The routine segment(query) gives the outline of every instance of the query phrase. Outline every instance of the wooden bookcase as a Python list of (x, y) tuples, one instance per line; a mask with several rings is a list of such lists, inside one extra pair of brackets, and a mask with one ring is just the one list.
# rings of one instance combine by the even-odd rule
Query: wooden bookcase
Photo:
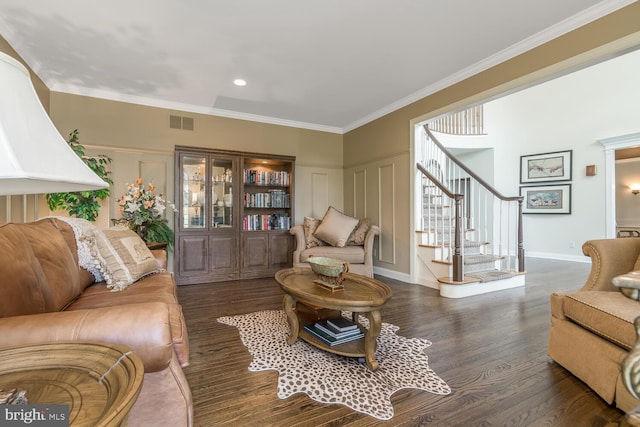
[(295, 157), (224, 150), (214, 150), (176, 146), (175, 155), (176, 186), (175, 195), (178, 212), (175, 225), (176, 240), (174, 260), (177, 284), (189, 284), (271, 276), (280, 269), (290, 267), (292, 262), (293, 239), (289, 232), (294, 217), (293, 206)]

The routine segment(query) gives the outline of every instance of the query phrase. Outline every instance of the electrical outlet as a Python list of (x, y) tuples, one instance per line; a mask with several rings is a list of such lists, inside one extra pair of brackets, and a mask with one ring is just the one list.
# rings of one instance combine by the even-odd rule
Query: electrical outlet
[(571, 248), (575, 248), (575, 243), (574, 241), (570, 241), (569, 243), (569, 247)]

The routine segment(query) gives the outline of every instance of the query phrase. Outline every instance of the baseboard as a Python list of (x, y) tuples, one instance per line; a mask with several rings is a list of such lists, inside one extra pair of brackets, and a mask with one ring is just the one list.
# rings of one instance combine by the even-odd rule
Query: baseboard
[[(554, 253), (538, 252), (528, 252), (525, 257), (549, 259), (587, 263), (591, 263), (591, 258), (586, 256), (571, 255)], [(373, 269), (375, 274), (411, 284), (418, 284), (424, 286), (430, 287), (435, 289), (439, 289), (439, 285), (434, 286), (429, 284), (415, 283), (411, 280), (410, 274), (374, 266)], [(525, 271), (526, 269), (526, 261), (525, 263)]]
[(411, 278), (409, 274), (404, 273), (392, 270), (382, 268), (374, 266), (373, 269), (375, 274), (401, 281), (412, 284)]
[[(591, 258), (586, 256), (563, 254), (556, 253), (536, 252), (526, 252), (525, 262), (527, 257), (549, 259), (553, 259), (557, 260), (578, 262), (585, 263), (591, 263)], [(526, 269), (526, 261), (525, 263), (525, 271)]]

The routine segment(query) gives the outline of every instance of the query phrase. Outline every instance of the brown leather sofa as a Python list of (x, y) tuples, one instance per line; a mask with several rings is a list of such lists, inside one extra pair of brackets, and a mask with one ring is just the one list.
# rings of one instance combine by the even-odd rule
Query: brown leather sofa
[[(140, 279), (121, 292), (111, 292), (104, 283), (94, 283), (94, 276), (79, 266), (76, 239), (73, 229), (65, 222), (52, 218), (25, 224), (6, 224), (0, 227), (0, 347), (66, 340), (95, 341), (123, 344), (131, 348), (142, 360), (145, 372), (141, 392), (129, 415), (129, 426), (191, 426), (193, 422), (193, 406), (191, 392), (182, 369), (189, 364), (189, 349), (186, 326), (178, 300), (173, 275), (168, 272), (159, 272)], [(166, 251), (151, 251), (162, 266), (166, 265)]]
[(636, 331), (633, 320), (640, 315), (640, 302), (626, 296), (612, 283), (612, 279), (635, 270), (640, 270), (640, 238), (588, 240), (582, 247), (584, 254), (591, 257), (592, 264), (590, 274), (582, 288), (575, 292), (567, 293), (555, 293), (551, 295), (551, 325), (548, 346), (548, 355), (555, 361), (584, 382), (608, 403), (613, 403), (622, 410), (628, 411), (640, 405), (640, 401), (631, 396), (623, 382), (621, 372), (621, 363), (636, 342)]

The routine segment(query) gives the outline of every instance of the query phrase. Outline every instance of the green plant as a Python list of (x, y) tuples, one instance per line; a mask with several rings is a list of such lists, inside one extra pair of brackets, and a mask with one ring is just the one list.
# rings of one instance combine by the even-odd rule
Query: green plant
[(169, 227), (168, 222), (165, 218), (161, 220), (152, 220), (144, 224), (145, 228), (146, 227), (144, 239), (147, 242), (167, 242), (167, 250), (172, 250), (173, 246), (174, 238), (174, 234), (173, 230)]
[[(76, 192), (56, 193), (46, 194), (46, 198), (48, 205), (51, 210), (65, 210), (72, 216), (85, 219), (89, 221), (95, 221), (97, 217), (100, 207), (100, 201), (104, 200), (110, 195), (110, 187), (104, 189)], [(69, 134), (68, 144), (72, 149), (84, 162), (88, 167), (110, 186), (114, 182), (109, 178), (110, 172), (107, 167), (111, 163), (112, 159), (104, 155), (100, 155), (93, 157), (85, 156), (85, 148), (79, 143), (78, 130), (76, 129)]]

